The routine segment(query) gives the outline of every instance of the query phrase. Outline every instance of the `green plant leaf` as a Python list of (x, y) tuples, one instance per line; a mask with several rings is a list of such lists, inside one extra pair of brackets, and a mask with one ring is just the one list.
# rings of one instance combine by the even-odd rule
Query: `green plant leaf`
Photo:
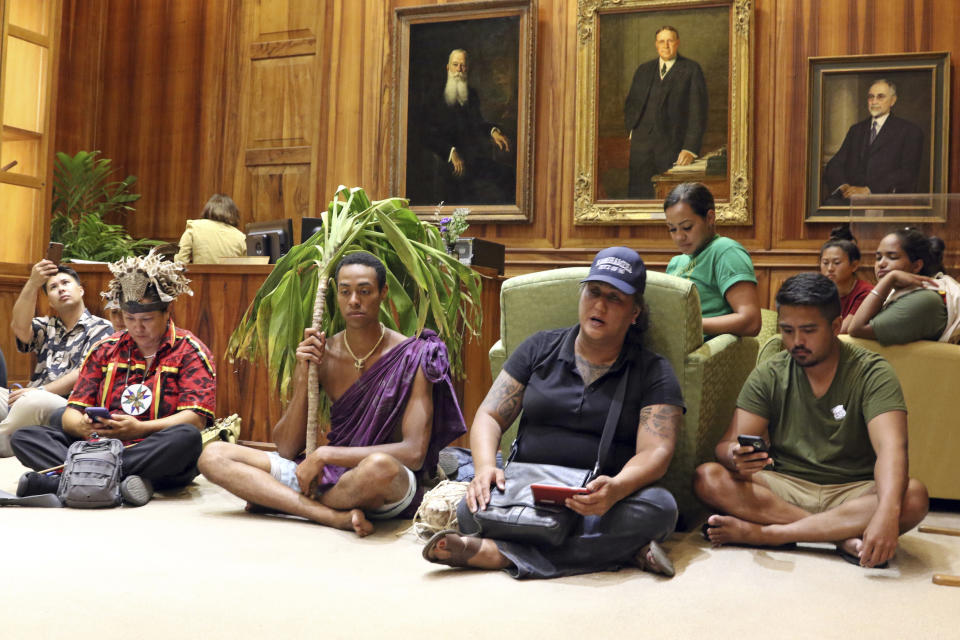
[(145, 253), (152, 247), (163, 243), (156, 240), (131, 238), (122, 225), (109, 223), (104, 218), (115, 215), (122, 216), (135, 209), (129, 204), (139, 199), (140, 195), (129, 191), (136, 181), (136, 176), (128, 176), (120, 181), (111, 181), (113, 171), (111, 160), (97, 157), (100, 151), (79, 151), (74, 157), (59, 151), (55, 155), (52, 206), (51, 239), (65, 244), (63, 259), (79, 259), (114, 261), (124, 257)]
[[(477, 333), (481, 324), (479, 275), (447, 254), (437, 229), (433, 225), (420, 221), (402, 198), (392, 198), (371, 202), (363, 189), (340, 186), (322, 216), (324, 223), (322, 229), (281, 259), (255, 296), (229, 341), (226, 358), (266, 359), (270, 376), (283, 399), (288, 397), (296, 346), (302, 338), (303, 328), (311, 325), (319, 278), (329, 279), (335, 266), (345, 254), (359, 250), (369, 251), (380, 258), (387, 268), (388, 296), (380, 311), (381, 321), (409, 336), (426, 327), (434, 328), (447, 344), (454, 373), (462, 376), (462, 335)], [(330, 337), (343, 328), (343, 320), (335, 305), (335, 287), (329, 285), (321, 326)], [(292, 269), (296, 270), (296, 286), (292, 285), (295, 276), (285, 279)]]

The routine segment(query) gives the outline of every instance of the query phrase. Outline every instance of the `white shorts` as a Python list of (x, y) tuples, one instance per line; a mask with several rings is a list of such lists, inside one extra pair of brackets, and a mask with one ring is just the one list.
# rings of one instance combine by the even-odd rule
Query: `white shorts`
[[(416, 478), (412, 470), (404, 466), (408, 477), (408, 488), (406, 494), (398, 501), (383, 505), (377, 509), (365, 510), (365, 514), (368, 518), (378, 520), (385, 520), (397, 517), (412, 503), (416, 495), (417, 485)], [(275, 452), (267, 452), (270, 462), (270, 473), (277, 481), (299, 493), (302, 489), (296, 476), (297, 462), (284, 458)]]

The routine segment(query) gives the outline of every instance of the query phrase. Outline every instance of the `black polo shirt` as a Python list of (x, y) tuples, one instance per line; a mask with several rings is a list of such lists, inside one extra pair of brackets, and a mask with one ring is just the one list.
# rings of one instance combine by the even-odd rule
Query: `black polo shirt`
[(592, 468), (596, 460), (600, 440), (610, 405), (620, 378), (628, 362), (632, 362), (622, 411), (614, 438), (612, 462), (603, 472), (615, 475), (635, 453), (640, 410), (648, 405), (664, 404), (685, 407), (680, 387), (669, 361), (642, 346), (642, 336), (631, 330), (619, 356), (608, 372), (586, 387), (576, 365), (574, 347), (579, 325), (570, 328), (542, 331), (527, 338), (507, 360), (503, 369), (525, 387), (520, 425), (517, 460), (587, 468)]

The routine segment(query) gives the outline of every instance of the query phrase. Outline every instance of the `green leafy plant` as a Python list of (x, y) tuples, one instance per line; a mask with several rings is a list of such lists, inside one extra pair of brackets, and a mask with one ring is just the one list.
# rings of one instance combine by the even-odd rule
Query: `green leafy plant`
[(80, 151), (74, 156), (57, 151), (54, 170), (51, 240), (65, 244), (63, 259), (80, 259), (100, 261), (115, 261), (121, 258), (144, 253), (162, 242), (148, 239), (133, 239), (126, 231), (123, 225), (109, 222), (108, 216), (124, 215), (135, 210), (131, 204), (140, 198), (140, 194), (131, 193), (130, 189), (137, 179), (131, 175), (120, 181), (112, 181), (114, 171), (108, 158), (97, 158), (99, 151)]
[[(454, 375), (462, 375), (462, 347), (465, 334), (478, 335), (481, 319), (479, 274), (447, 254), (438, 228), (418, 219), (401, 197), (371, 202), (363, 189), (340, 186), (323, 217), (323, 228), (283, 257), (259, 289), (229, 341), (226, 357), (257, 361), (265, 358), (270, 376), (284, 399), (289, 398), (291, 377), (296, 365), (295, 352), (305, 327), (313, 326), (332, 335), (345, 326), (342, 316), (329, 310), (334, 309), (335, 287), (327, 287), (337, 262), (346, 254), (362, 249), (378, 256), (386, 266), (388, 295), (379, 312), (383, 324), (406, 335), (418, 334), (425, 327), (434, 329), (447, 344)], [(318, 402), (315, 366), (310, 367), (307, 451), (315, 448)]]

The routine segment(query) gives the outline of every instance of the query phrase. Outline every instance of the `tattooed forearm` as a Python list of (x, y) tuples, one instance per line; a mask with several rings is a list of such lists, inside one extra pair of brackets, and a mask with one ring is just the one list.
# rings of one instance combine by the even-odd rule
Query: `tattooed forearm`
[(519, 414), (522, 407), (522, 400), (525, 387), (506, 373), (502, 371), (491, 387), (483, 402), (481, 407), (495, 417), (504, 426), (509, 426)]
[(664, 439), (675, 439), (681, 424), (682, 412), (679, 407), (671, 405), (656, 405), (645, 407), (641, 409), (639, 422), (642, 430), (653, 434)]

